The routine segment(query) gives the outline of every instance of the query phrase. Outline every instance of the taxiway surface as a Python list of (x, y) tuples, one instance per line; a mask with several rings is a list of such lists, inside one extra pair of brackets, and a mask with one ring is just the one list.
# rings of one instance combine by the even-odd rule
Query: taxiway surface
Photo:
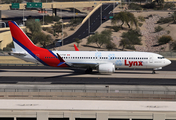
[(174, 71), (159, 71), (158, 70), (156, 74), (151, 74), (151, 71), (145, 70), (146, 71), (136, 70), (116, 70), (116, 72), (112, 74), (100, 74), (96, 72), (94, 72), (91, 74), (84, 74), (84, 71), (79, 70), (75, 72), (75, 71), (67, 69), (1, 69), (0, 72), (0, 83), (4, 83), (15, 84), (19, 82), (44, 82), (50, 84), (106, 84), (121, 85), (119, 84), (128, 85), (176, 85), (176, 72)]
[(55, 68), (43, 66), (0, 66), (0, 84), (16, 84), (20, 82), (26, 83), (31, 82), (33, 83), (38, 82), (46, 84), (88, 84), (117, 85), (176, 85), (176, 61), (172, 61), (172, 64), (163, 68), (162, 70), (156, 71), (156, 74), (152, 74), (152, 70), (116, 70), (116, 72), (112, 74), (100, 74), (95, 71), (91, 74), (86, 74), (85, 75), (84, 70), (76, 69), (77, 70), (67, 69)]

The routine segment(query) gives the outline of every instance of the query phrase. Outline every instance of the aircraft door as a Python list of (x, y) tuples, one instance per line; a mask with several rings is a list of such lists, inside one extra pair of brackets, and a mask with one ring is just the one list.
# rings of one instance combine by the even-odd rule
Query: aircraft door
[(153, 63), (153, 57), (151, 56), (149, 56), (149, 63)]

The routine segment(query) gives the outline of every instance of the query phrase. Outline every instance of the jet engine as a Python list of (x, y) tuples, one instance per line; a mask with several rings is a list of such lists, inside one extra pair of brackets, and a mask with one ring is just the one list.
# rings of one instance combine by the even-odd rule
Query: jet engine
[(111, 73), (115, 72), (115, 65), (112, 63), (107, 63), (105, 64), (99, 64), (98, 69), (99, 72), (102, 73)]

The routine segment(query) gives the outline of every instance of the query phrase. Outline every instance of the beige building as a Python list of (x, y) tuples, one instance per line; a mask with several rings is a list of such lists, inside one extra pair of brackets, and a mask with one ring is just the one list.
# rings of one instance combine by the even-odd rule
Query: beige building
[(8, 45), (8, 44), (12, 42), (12, 38), (10, 32), (11, 31), (7, 31), (0, 34), (0, 49), (2, 49)]

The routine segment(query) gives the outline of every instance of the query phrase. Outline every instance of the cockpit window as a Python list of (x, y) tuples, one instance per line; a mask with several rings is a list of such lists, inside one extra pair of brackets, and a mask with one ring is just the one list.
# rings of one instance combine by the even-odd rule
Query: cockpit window
[(164, 57), (158, 57), (158, 59), (164, 59)]

